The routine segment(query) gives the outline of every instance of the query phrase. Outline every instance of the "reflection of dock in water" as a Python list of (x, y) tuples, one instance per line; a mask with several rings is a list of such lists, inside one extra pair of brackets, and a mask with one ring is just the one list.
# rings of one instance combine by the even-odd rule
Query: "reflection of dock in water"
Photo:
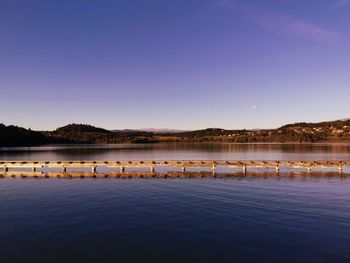
[(350, 174), (350, 173), (343, 173), (324, 171), (312, 171), (314, 172), (298, 171), (284, 172), (262, 171), (252, 172), (248, 171), (244, 172), (240, 171), (232, 172), (220, 172), (198, 171), (184, 171), (186, 172), (178, 171), (170, 171), (162, 173), (158, 172), (143, 171), (105, 172), (101, 173), (76, 171), (68, 172), (41, 172), (21, 171), (23, 172), (15, 171), (9, 171), (5, 172), (0, 172), (0, 178), (34, 178), (38, 179), (43, 178), (63, 178), (72, 179), (85, 178), (106, 179), (110, 178), (121, 179), (144, 178), (162, 178), (166, 179), (181, 178), (244, 178), (264, 178), (277, 177), (296, 178), (301, 177), (309, 178), (313, 177), (317, 178), (328, 177), (326, 178), (337, 177), (347, 178)]
[[(4, 171), (0, 175), (3, 177), (64, 177), (74, 178), (79, 177), (83, 178), (88, 177), (116, 177), (120, 178), (137, 177), (181, 177), (186, 176), (190, 177), (213, 176), (218, 176), (221, 174), (245, 174), (243, 175), (262, 173), (267, 174), (272, 173), (276, 175), (287, 172), (303, 172), (315, 174), (320, 170), (324, 169), (327, 171), (332, 170), (344, 175), (344, 169), (350, 168), (350, 161), (252, 161), (200, 160), (187, 160), (183, 161), (179, 160), (168, 161), (164, 160), (142, 161), (138, 160), (136, 161), (0, 161), (0, 170)], [(106, 172), (98, 172), (100, 169), (105, 170), (113, 170)], [(141, 169), (146, 169), (149, 171), (136, 171)]]

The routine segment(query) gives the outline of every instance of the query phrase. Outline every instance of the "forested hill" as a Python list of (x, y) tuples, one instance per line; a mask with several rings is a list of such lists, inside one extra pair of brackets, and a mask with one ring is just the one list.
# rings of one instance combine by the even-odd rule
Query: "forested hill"
[(46, 144), (50, 142), (49, 138), (44, 135), (40, 132), (30, 130), (15, 126), (6, 126), (2, 124), (0, 124), (0, 146), (4, 147), (11, 146), (28, 146), (35, 145)]
[[(298, 128), (316, 128), (325, 129), (325, 131), (329, 130), (330, 129), (343, 129), (345, 125), (346, 126), (350, 126), (350, 119), (346, 119), (344, 120), (340, 120), (324, 122), (312, 123), (303, 122), (291, 124), (288, 124), (281, 127), (279, 129)], [(347, 128), (349, 127), (345, 127), (345, 129)]]
[(70, 124), (56, 129), (57, 134), (58, 133), (73, 132), (82, 132), (99, 133), (108, 133), (112, 132), (105, 129), (96, 127), (95, 127), (91, 125), (83, 124)]
[(45, 132), (46, 136), (57, 139), (67, 141), (71, 143), (120, 143), (155, 142), (151, 138), (153, 134), (148, 132), (130, 131), (121, 132), (115, 131), (111, 131), (101, 128), (95, 127), (90, 125), (82, 124), (70, 124), (63, 127), (58, 128), (52, 132)]
[(340, 120), (336, 121), (315, 123), (298, 123), (285, 125), (276, 129), (252, 130), (229, 130), (218, 128), (211, 128), (200, 130), (184, 132), (168, 133), (167, 134), (133, 130), (113, 131), (84, 124), (70, 124), (52, 131), (46, 131), (40, 132), (13, 126), (6, 126), (0, 123), (0, 146), (22, 146), (63, 143), (144, 143), (167, 142), (181, 143), (192, 142), (232, 142), (236, 143), (271, 142), (296, 142), (300, 143), (307, 142), (350, 142), (350, 120)]
[(251, 130), (228, 130), (216, 128), (207, 129), (181, 133), (177, 134), (180, 137), (189, 139), (193, 141), (210, 141), (233, 142), (241, 143), (258, 142), (335, 142), (350, 142), (350, 120), (339, 120), (337, 121), (314, 123), (304, 123), (306, 122), (285, 125), (279, 128), (275, 129)]

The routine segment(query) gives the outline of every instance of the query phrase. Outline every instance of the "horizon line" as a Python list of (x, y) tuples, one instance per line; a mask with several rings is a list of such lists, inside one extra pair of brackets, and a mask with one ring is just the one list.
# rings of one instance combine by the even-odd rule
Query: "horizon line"
[(64, 127), (68, 125), (74, 124), (79, 125), (88, 125), (93, 126), (97, 128), (101, 128), (109, 131), (120, 130), (146, 131), (147, 130), (174, 130), (187, 132), (185, 131), (191, 131), (211, 129), (235, 130), (270, 130), (277, 129), (283, 126), (291, 124), (304, 123), (319, 123), (326, 122), (341, 121), (345, 121), (350, 120), (350, 118), (340, 118), (338, 119), (329, 120), (315, 121), (300, 121), (285, 123), (274, 127), (264, 128), (225, 128), (217, 126), (210, 126), (202, 128), (186, 129), (188, 128), (156, 128), (152, 127), (148, 128), (114, 128), (108, 129), (110, 128), (104, 128), (103, 125), (94, 124), (90, 123), (84, 123), (72, 122), (67, 124), (61, 125), (57, 125), (57, 127), (52, 129), (34, 129), (30, 127), (26, 127), (23, 125), (16, 124), (12, 123), (13, 124), (7, 124), (3, 122), (0, 122), (0, 124), (2, 124), (6, 126), (15, 126), (36, 131), (53, 131), (59, 128)]

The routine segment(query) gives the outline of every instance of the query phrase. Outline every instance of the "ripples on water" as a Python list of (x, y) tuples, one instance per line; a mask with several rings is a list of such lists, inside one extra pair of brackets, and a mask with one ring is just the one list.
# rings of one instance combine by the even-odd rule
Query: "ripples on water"
[(75, 179), (0, 179), (0, 262), (167, 262), (231, 262), (235, 261), (254, 262), (322, 262), (349, 262), (350, 258), (350, 178), (330, 177), (298, 177), (293, 179), (284, 177), (257, 177), (252, 176), (239, 178), (155, 179)]

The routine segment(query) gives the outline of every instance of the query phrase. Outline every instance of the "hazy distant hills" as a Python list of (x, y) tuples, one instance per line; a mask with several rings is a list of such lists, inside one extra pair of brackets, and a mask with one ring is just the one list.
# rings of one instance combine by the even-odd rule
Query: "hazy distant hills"
[(0, 146), (24, 146), (48, 144), (71, 143), (106, 143), (110, 144), (119, 143), (148, 143), (169, 142), (176, 143), (199, 142), (220, 142), (237, 143), (278, 142), (282, 143), (287, 142), (350, 142), (350, 119), (316, 123), (300, 123), (288, 124), (276, 129), (233, 130), (229, 130), (218, 128), (210, 128), (201, 130), (187, 131), (175, 129), (145, 129), (135, 130), (131, 129), (117, 130), (112, 131), (86, 124), (71, 124), (58, 128), (53, 131), (33, 131), (29, 129), (13, 126), (6, 126), (0, 123)]
[(149, 132), (159, 134), (175, 133), (179, 133), (186, 132), (189, 130), (172, 129), (164, 128), (160, 129), (150, 128), (144, 128), (140, 129), (136, 129), (138, 130), (130, 129), (116, 130), (112, 130), (112, 132), (136, 132), (134, 131), (141, 132)]

